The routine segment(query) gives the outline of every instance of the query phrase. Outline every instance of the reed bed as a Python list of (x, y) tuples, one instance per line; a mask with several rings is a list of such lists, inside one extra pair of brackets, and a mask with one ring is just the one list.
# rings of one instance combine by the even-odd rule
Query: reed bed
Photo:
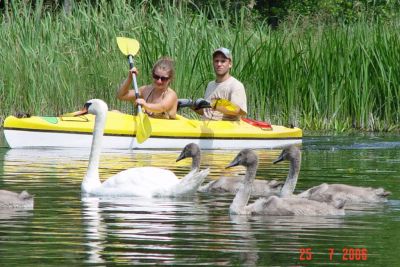
[[(71, 15), (32, 12), (24, 6), (16, 6), (20, 13), (6, 21), (3, 17), (0, 32), (0, 53), (2, 58), (0, 83), (1, 123), (6, 116), (20, 112), (41, 115), (54, 115), (72, 111), (81, 107), (87, 99), (102, 98), (113, 108), (132, 113), (132, 104), (116, 100), (115, 94), (120, 82), (127, 76), (128, 66), (125, 57), (118, 51), (115, 36), (124, 36), (137, 39), (141, 45), (140, 52), (135, 58), (136, 65), (139, 69), (138, 84), (150, 83), (150, 71), (153, 63), (161, 56), (169, 56), (176, 60), (176, 76), (172, 86), (181, 98), (197, 98), (203, 96), (207, 82), (214, 78), (210, 54), (216, 47), (225, 46), (233, 51), (233, 75), (244, 83), (248, 96), (249, 117), (269, 121), (275, 124), (295, 125), (306, 130), (326, 130), (340, 132), (356, 129), (368, 131), (398, 131), (400, 108), (400, 49), (398, 44), (400, 40), (399, 21), (391, 21), (370, 23), (364, 22), (348, 25), (326, 25), (282, 24), (278, 30), (272, 30), (262, 22), (248, 21), (249, 11), (243, 10), (235, 16), (231, 16), (222, 9), (208, 10), (207, 15), (190, 11), (183, 5), (153, 7), (146, 1), (134, 6), (128, 5), (123, 1), (101, 2), (98, 8), (83, 4), (76, 5)], [(197, 116), (188, 110), (182, 112), (192, 117)]]

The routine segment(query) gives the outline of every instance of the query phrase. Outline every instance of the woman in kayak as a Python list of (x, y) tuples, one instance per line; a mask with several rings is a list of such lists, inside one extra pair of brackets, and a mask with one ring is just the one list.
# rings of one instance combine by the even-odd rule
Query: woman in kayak
[(172, 59), (166, 57), (162, 57), (153, 65), (152, 71), (153, 83), (149, 85), (144, 85), (139, 88), (139, 98), (136, 99), (134, 90), (130, 89), (133, 78), (132, 77), (132, 73), (137, 74), (137, 70), (135, 67), (129, 70), (128, 76), (120, 86), (117, 92), (117, 98), (121, 100), (130, 101), (135, 101), (136, 104), (142, 105), (143, 108), (148, 115), (155, 118), (171, 119), (175, 119), (177, 108), (177, 95), (175, 91), (169, 87), (175, 73)]

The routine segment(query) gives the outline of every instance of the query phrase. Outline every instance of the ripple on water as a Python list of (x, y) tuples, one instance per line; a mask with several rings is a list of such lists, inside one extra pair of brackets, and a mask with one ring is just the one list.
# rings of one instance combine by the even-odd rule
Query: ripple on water
[[(194, 198), (183, 199), (103, 198), (81, 198), (80, 185), (86, 170), (89, 152), (85, 150), (11, 150), (1, 151), (0, 187), (15, 191), (27, 189), (35, 195), (35, 210), (0, 214), (0, 250), (2, 266), (22, 266), (28, 262), (46, 265), (115, 265), (166, 265), (291, 266), (304, 264), (299, 261), (300, 249), (311, 248), (314, 254), (312, 265), (334, 265), (343, 264), (338, 254), (334, 261), (329, 261), (327, 249), (332, 248), (339, 253), (345, 247), (367, 248), (370, 254), (367, 262), (357, 262), (357, 265), (382, 266), (400, 266), (396, 250), (398, 239), (398, 224), (400, 216), (400, 208), (398, 182), (400, 178), (400, 153), (395, 140), (352, 138), (316, 138), (303, 143), (303, 159), (297, 191), (325, 182), (337, 182), (374, 187), (382, 185), (393, 193), (387, 203), (376, 205), (347, 206), (347, 216), (337, 217), (323, 217), (259, 216), (250, 218), (229, 216), (228, 210), (234, 195), (226, 194), (196, 194)], [(103, 179), (128, 167), (141, 166), (153, 166), (169, 168), (182, 177), (190, 167), (190, 161), (175, 162), (179, 151), (106, 151), (102, 154), (100, 174)], [(217, 179), (221, 176), (242, 176), (245, 169), (226, 170), (225, 166), (233, 159), (238, 151), (204, 151), (202, 167), (211, 167), (211, 172), (207, 180)], [(284, 180), (289, 166), (285, 163), (273, 165), (272, 161), (278, 156), (280, 150), (259, 150), (260, 162), (257, 178)]]

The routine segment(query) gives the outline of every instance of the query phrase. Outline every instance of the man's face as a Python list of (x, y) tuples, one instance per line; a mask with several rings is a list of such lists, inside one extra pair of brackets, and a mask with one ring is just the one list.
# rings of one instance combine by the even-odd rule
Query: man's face
[(213, 64), (216, 75), (221, 76), (222, 76), (229, 72), (229, 71), (232, 66), (231, 60), (225, 57), (224, 55), (220, 54), (216, 54), (213, 59)]

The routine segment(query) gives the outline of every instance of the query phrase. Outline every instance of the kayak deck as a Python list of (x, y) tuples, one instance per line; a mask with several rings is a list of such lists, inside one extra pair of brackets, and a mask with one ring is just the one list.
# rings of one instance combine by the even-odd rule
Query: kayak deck
[[(229, 149), (247, 147), (252, 148), (281, 146), (286, 144), (301, 143), (302, 131), (298, 128), (288, 128), (283, 126), (273, 125), (270, 130), (252, 125), (243, 121), (203, 121), (188, 119), (180, 115), (174, 120), (149, 118), (152, 130), (150, 138), (140, 145), (135, 140), (137, 126), (135, 116), (118, 112), (109, 111), (104, 132), (104, 140), (103, 147), (116, 148), (181, 148), (188, 142), (198, 143), (202, 149)], [(10, 148), (43, 146), (48, 147), (90, 147), (95, 116), (89, 114), (75, 117), (69, 116), (51, 117), (33, 116), (29, 118), (17, 118), (13, 116), (7, 117), (4, 123), (4, 132)]]

